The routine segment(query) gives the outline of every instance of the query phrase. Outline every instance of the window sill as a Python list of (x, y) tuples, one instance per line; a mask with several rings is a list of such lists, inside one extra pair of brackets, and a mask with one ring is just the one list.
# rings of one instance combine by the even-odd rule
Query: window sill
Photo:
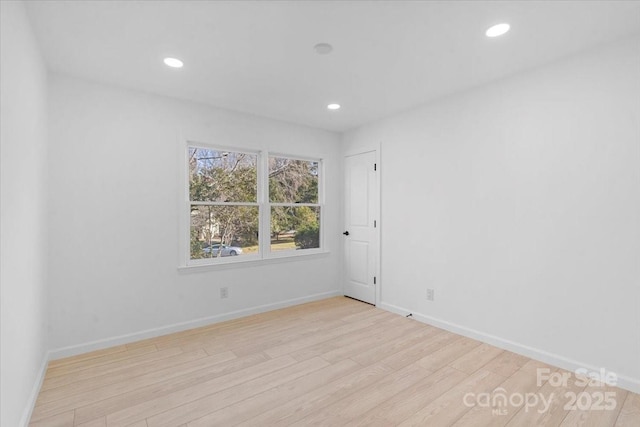
[(323, 250), (321, 251), (315, 251), (311, 253), (303, 253), (292, 255), (280, 255), (267, 258), (244, 260), (240, 260), (215, 264), (212, 263), (208, 264), (182, 265), (177, 267), (177, 270), (181, 273), (192, 273), (216, 270), (229, 269), (247, 267), (254, 267), (272, 264), (306, 260), (318, 258), (323, 258), (329, 256), (331, 252)]

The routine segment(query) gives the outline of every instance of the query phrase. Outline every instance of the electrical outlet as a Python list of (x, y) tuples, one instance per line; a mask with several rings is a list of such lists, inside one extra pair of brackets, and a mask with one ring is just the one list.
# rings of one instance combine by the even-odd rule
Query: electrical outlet
[(434, 301), (434, 289), (427, 289), (427, 300), (432, 301)]
[(225, 299), (229, 297), (228, 288), (229, 287), (224, 287), (220, 288), (220, 297), (221, 299)]

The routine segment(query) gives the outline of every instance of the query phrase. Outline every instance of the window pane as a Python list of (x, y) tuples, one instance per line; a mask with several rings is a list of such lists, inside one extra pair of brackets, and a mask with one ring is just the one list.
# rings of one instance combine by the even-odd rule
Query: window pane
[(190, 259), (196, 259), (235, 256), (258, 252), (258, 226), (259, 210), (257, 206), (192, 206), (190, 216)]
[(294, 206), (278, 206), (271, 208), (271, 251), (275, 251), (319, 248), (320, 207)]
[(278, 157), (269, 157), (269, 193), (270, 201), (276, 203), (318, 203), (318, 184), (319, 162), (313, 161), (298, 160)]
[(257, 155), (244, 153), (221, 151), (205, 148), (189, 147), (189, 192), (191, 201), (240, 202), (257, 202)]

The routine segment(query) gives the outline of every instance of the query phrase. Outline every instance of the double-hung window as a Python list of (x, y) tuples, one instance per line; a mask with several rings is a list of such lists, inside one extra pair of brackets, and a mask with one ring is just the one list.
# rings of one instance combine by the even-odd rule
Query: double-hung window
[(320, 182), (319, 178), (320, 168), (320, 162), (316, 160), (306, 160), (280, 156), (269, 156), (268, 161), (270, 224), (270, 252), (277, 253), (284, 251), (306, 249), (317, 249), (321, 248), (320, 239), (321, 207), (319, 198)]
[(322, 163), (320, 159), (306, 159), (284, 155), (273, 155), (245, 150), (210, 147), (202, 144), (190, 144), (186, 146), (188, 176), (186, 188), (188, 199), (184, 208), (189, 221), (184, 221), (183, 236), (188, 242), (183, 258), (186, 266), (225, 264), (262, 259), (294, 256), (322, 251)]
[(194, 264), (202, 264), (212, 260), (243, 255), (250, 256), (259, 252), (259, 227), (260, 207), (258, 201), (258, 153), (231, 151), (211, 148), (188, 146), (189, 187), (190, 247), (189, 260)]

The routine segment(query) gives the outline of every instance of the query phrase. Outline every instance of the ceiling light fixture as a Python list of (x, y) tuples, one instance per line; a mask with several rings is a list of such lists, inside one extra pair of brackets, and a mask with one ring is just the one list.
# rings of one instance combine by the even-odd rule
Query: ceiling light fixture
[(317, 54), (324, 55), (329, 54), (333, 49), (333, 48), (330, 44), (326, 43), (319, 43), (314, 46), (314, 50), (315, 50)]
[(184, 64), (181, 60), (177, 59), (178, 58), (166, 57), (168, 58), (164, 58), (164, 64), (172, 68), (182, 68)]
[(332, 110), (337, 110), (341, 108), (341, 106), (340, 105), (336, 103), (332, 103), (332, 104), (327, 105), (327, 109)]
[(501, 23), (496, 25), (492, 26), (486, 30), (486, 36), (491, 38), (500, 36), (508, 32), (511, 26), (507, 23)]

